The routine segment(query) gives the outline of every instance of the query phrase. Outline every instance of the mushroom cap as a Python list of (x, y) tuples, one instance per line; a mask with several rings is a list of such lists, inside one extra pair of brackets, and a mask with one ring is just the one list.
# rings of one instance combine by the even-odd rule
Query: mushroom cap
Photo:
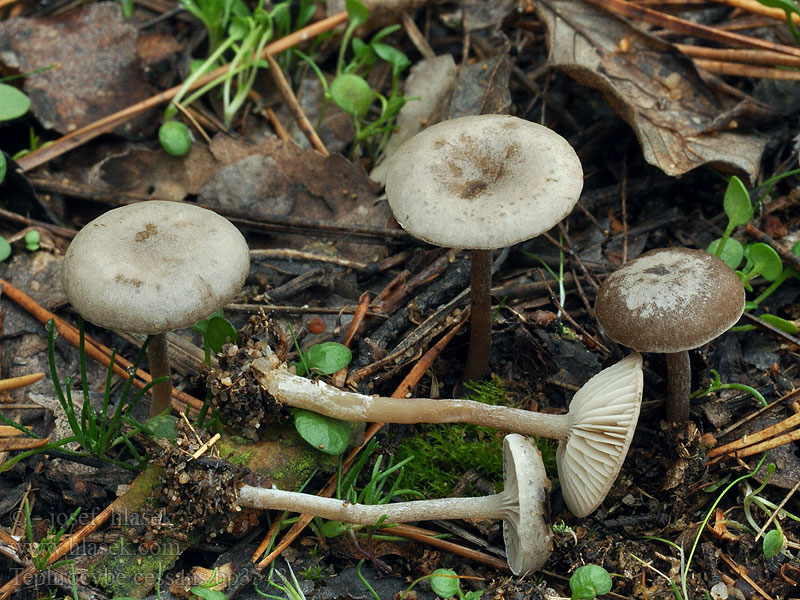
[(509, 434), (504, 439), (503, 455), (504, 477), (504, 493), (511, 498), (518, 498), (518, 506), (508, 507), (508, 513), (503, 519), (503, 534), (508, 564), (513, 574), (521, 576), (538, 569), (546, 562), (551, 553), (553, 536), (550, 521), (549, 493), (550, 485), (539, 451), (530, 440), (520, 434)]
[(249, 270), (249, 253), (247, 243), (237, 228), (224, 218), (209, 210), (181, 202), (145, 201), (111, 210), (96, 218), (79, 231), (67, 249), (61, 272), (62, 287), (73, 306), (88, 321), (104, 328), (151, 334), (187, 327), (206, 317), (229, 302), (241, 288)]
[(717, 337), (737, 322), (743, 311), (745, 303), (745, 290), (738, 276), (720, 259), (703, 250), (680, 248), (665, 248), (646, 252), (609, 275), (599, 289), (595, 306), (596, 318), (610, 338), (621, 344), (643, 352), (674, 353), (697, 348)]
[(587, 516), (601, 504), (613, 484), (624, 461), (636, 427), (640, 410), (643, 387), (642, 360), (641, 355), (635, 352), (624, 359), (596, 374), (575, 394), (569, 408), (569, 415), (572, 420), (572, 426), (567, 439), (559, 443), (556, 456), (563, 496), (569, 510), (577, 517)]
[(481, 115), (456, 118), (431, 126), (404, 142), (388, 163), (386, 175), (386, 191), (389, 204), (397, 221), (412, 235), (429, 243), (445, 247), (472, 249), (496, 249), (527, 240), (549, 230), (570, 213), (578, 199), (583, 185), (582, 166), (574, 150), (564, 138), (542, 125), (507, 115)]

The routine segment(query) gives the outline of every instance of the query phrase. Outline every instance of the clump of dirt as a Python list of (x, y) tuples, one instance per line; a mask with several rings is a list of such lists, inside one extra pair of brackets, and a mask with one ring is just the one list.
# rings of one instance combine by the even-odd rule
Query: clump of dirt
[[(205, 376), (207, 388), (211, 395), (210, 404), (212, 410), (219, 410), (220, 419), (245, 439), (257, 440), (260, 427), (265, 424), (278, 422), (287, 416), (278, 403), (262, 389), (250, 367), (253, 360), (262, 356), (260, 348), (268, 337), (270, 331), (279, 331), (268, 320), (254, 315), (240, 332), (237, 342), (224, 345), (219, 358), (219, 368), (209, 368)], [(276, 350), (286, 347), (285, 340), (280, 334)]]
[(257, 521), (257, 511), (242, 510), (236, 505), (237, 492), (248, 472), (244, 467), (233, 465), (213, 454), (213, 449), (207, 454), (193, 458), (201, 446), (210, 440), (210, 434), (204, 430), (196, 430), (183, 420), (176, 423), (177, 438), (175, 442), (162, 445), (163, 452), (156, 462), (163, 468), (157, 499), (163, 503), (172, 522), (179, 525), (182, 530), (200, 533), (210, 540), (222, 534), (230, 534), (237, 537), (247, 532)]

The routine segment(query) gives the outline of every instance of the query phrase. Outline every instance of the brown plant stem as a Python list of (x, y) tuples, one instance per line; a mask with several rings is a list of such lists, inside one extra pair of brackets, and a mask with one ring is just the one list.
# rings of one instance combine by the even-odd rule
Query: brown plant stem
[(666, 413), (668, 421), (678, 423), (684, 423), (689, 417), (689, 396), (691, 389), (691, 372), (688, 351), (665, 354), (667, 366), (667, 390)]
[(484, 377), (488, 368), (491, 343), (491, 300), (492, 250), (472, 249), (471, 254), (470, 281), (471, 299), (470, 340), (466, 364), (461, 381), (478, 380)]

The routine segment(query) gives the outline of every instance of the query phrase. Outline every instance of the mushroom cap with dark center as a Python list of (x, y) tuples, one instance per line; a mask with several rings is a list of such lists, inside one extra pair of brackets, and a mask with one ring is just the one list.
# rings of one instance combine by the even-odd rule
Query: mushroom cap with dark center
[(609, 275), (599, 289), (595, 306), (596, 318), (610, 338), (621, 344), (643, 352), (675, 353), (700, 347), (720, 335), (737, 322), (743, 312), (745, 301), (745, 290), (738, 276), (720, 259), (703, 250), (680, 248), (666, 248), (646, 252)]
[(463, 117), (439, 123), (424, 130), (403, 143), (387, 165), (386, 190), (388, 201), (396, 219), (410, 234), (429, 243), (446, 247), (472, 249), (496, 249), (524, 241), (547, 231), (569, 214), (579, 197), (583, 184), (582, 166), (575, 152), (566, 140), (552, 130), (532, 122), (506, 115), (482, 115)]
[(61, 276), (63, 289), (75, 309), (88, 321), (102, 327), (140, 333), (155, 334), (189, 326), (207, 317), (230, 301), (241, 288), (249, 270), (249, 250), (246, 242), (237, 228), (224, 218), (209, 210), (181, 202), (146, 201), (110, 210), (89, 223), (75, 236), (65, 255)]
[(504, 439), (503, 465), (504, 469), (504, 494), (510, 498), (518, 498), (518, 507), (510, 507), (503, 519), (503, 534), (508, 564), (514, 574), (520, 576), (540, 568), (551, 555), (552, 539), (549, 499), (550, 485), (539, 451), (530, 440), (520, 434), (509, 434)]

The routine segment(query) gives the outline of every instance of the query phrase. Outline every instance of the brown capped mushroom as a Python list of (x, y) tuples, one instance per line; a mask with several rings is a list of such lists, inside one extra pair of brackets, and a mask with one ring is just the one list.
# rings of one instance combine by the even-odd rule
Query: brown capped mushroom
[(520, 435), (512, 434), (505, 437), (503, 446), (504, 490), (499, 493), (482, 497), (421, 500), (374, 505), (352, 504), (343, 500), (275, 489), (244, 485), (239, 489), (238, 504), (247, 507), (282, 510), (309, 514), (331, 520), (364, 525), (374, 525), (384, 516), (387, 523), (401, 523), (413, 521), (444, 519), (502, 519), (504, 540), (509, 567), (515, 575), (524, 575), (541, 567), (550, 556), (552, 543), (552, 530), (549, 520), (549, 495), (550, 487), (540, 455), (533, 443)]
[(646, 252), (609, 275), (599, 289), (595, 306), (597, 320), (609, 337), (619, 343), (642, 352), (656, 352), (665, 354), (667, 365), (667, 418), (675, 423), (688, 420), (691, 377), (688, 350), (700, 347), (719, 336), (738, 321), (745, 306), (745, 290), (738, 276), (721, 260), (705, 251), (683, 248), (664, 248)]
[(171, 401), (170, 369), (167, 354), (166, 332), (189, 326), (205, 318), (229, 302), (241, 288), (249, 270), (249, 253), (247, 244), (238, 229), (224, 218), (209, 210), (181, 202), (146, 201), (110, 210), (87, 224), (75, 237), (66, 252), (61, 273), (62, 286), (71, 303), (83, 318), (100, 327), (152, 335), (148, 348), (149, 369), (153, 379), (167, 375), (168, 379), (152, 388), (151, 417), (169, 408)]
[(488, 365), (491, 336), (490, 290), (492, 270), (492, 251), (533, 238), (550, 229), (570, 213), (578, 199), (583, 185), (583, 173), (579, 159), (567, 141), (552, 130), (532, 122), (506, 115), (481, 115), (463, 117), (439, 123), (424, 130), (403, 143), (388, 164), (386, 174), (387, 199), (397, 221), (412, 235), (434, 245), (471, 250), (471, 335), (464, 379), (478, 379), (484, 376)]

